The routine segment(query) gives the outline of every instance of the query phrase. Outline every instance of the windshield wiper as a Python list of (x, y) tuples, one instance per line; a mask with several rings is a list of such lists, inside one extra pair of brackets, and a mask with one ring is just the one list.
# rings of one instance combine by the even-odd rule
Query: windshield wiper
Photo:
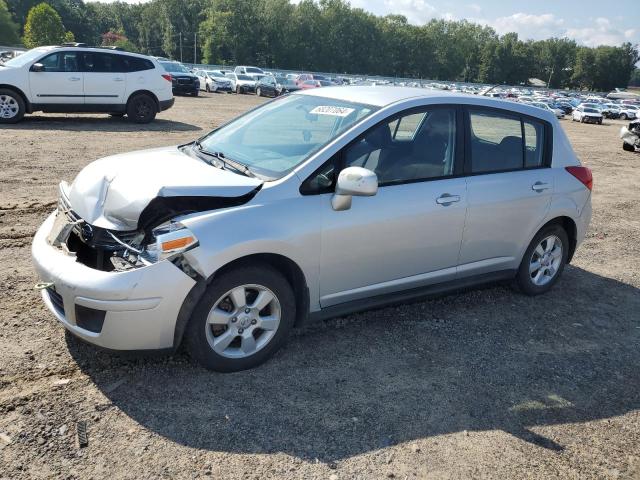
[(211, 157), (221, 162), (224, 167), (230, 167), (239, 172), (249, 177), (258, 178), (256, 174), (246, 165), (231, 159), (225, 156), (224, 152), (211, 152), (205, 149), (204, 148), (199, 140), (195, 140), (194, 144), (200, 153)]

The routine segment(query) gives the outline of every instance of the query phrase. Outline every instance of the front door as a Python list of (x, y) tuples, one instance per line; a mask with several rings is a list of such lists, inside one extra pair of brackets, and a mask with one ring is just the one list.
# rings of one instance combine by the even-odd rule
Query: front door
[(29, 74), (29, 82), (33, 103), (40, 104), (73, 105), (84, 104), (84, 89), (83, 74), (80, 70), (78, 51), (59, 51), (46, 56), (37, 62), (44, 66), (44, 71), (33, 71), (33, 67)]
[(465, 179), (456, 177), (461, 156), (457, 131), (457, 110), (453, 108), (425, 108), (403, 113), (374, 127), (344, 150), (336, 167), (359, 166), (370, 169), (377, 174), (380, 188), (374, 197), (354, 197), (350, 210), (338, 211), (331, 209), (330, 194), (325, 194), (322, 203), (322, 229), (320, 261), (320, 301), (322, 307), (453, 279), (455, 275), (465, 217), (467, 200)]

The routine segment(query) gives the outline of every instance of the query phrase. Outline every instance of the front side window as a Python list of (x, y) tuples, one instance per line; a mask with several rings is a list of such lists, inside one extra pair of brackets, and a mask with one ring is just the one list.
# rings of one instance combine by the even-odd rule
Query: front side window
[(41, 59), (38, 63), (41, 63), (44, 67), (44, 71), (49, 72), (79, 72), (78, 56), (76, 52), (56, 52)]
[(378, 107), (316, 96), (294, 95), (272, 101), (250, 112), (213, 132), (201, 140), (202, 147), (210, 152), (220, 152), (226, 157), (244, 164), (257, 173), (269, 179), (276, 179), (283, 176), (347, 129), (375, 111)]
[(378, 125), (370, 130), (344, 151), (344, 165), (364, 167), (375, 172), (381, 186), (393, 184), (453, 176), (456, 141), (456, 110), (452, 108), (438, 108), (409, 113)]

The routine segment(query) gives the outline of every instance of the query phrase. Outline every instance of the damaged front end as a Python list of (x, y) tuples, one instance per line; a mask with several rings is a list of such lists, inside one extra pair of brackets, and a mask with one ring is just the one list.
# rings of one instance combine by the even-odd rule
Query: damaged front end
[(626, 127), (622, 127), (620, 133), (620, 137), (623, 141), (623, 149), (630, 151), (640, 151), (640, 119), (632, 122)]
[(90, 224), (73, 210), (68, 194), (70, 186), (65, 182), (60, 183), (56, 217), (52, 228), (47, 238), (49, 244), (64, 251), (68, 255), (75, 256), (77, 262), (96, 270), (121, 272), (146, 266), (165, 260), (170, 260), (192, 278), (197, 278), (198, 274), (184, 261), (182, 254), (197, 247), (199, 243), (197, 237), (183, 225), (173, 219), (181, 215), (240, 205), (252, 198), (259, 188), (239, 197), (157, 197), (150, 201), (140, 214), (138, 228), (131, 230), (120, 230), (110, 229)]

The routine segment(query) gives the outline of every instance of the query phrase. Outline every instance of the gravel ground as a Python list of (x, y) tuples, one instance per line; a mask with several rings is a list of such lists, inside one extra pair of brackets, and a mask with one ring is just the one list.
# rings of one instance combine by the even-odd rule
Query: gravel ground
[[(30, 262), (30, 239), (55, 203), (57, 182), (72, 179), (85, 164), (104, 155), (188, 141), (261, 101), (254, 96), (204, 95), (198, 98), (178, 98), (175, 106), (146, 127), (102, 116), (47, 115), (30, 117), (17, 126), (1, 127), (0, 218), (0, 473), (0, 478), (129, 478), (304, 479), (453, 478), (640, 478), (640, 188), (640, 156), (622, 151), (618, 131), (623, 122), (608, 121), (603, 127), (562, 121), (579, 156), (594, 171), (593, 219), (587, 238), (557, 286), (548, 295), (528, 299), (501, 285), (443, 298), (358, 314), (308, 326), (294, 332), (286, 347), (265, 365), (251, 371), (225, 375), (208, 372), (192, 364), (187, 356), (139, 358), (117, 357), (98, 351), (67, 336), (45, 308), (33, 288), (36, 278)], [(76, 432), (78, 422), (87, 424), (88, 447), (79, 448)]]

